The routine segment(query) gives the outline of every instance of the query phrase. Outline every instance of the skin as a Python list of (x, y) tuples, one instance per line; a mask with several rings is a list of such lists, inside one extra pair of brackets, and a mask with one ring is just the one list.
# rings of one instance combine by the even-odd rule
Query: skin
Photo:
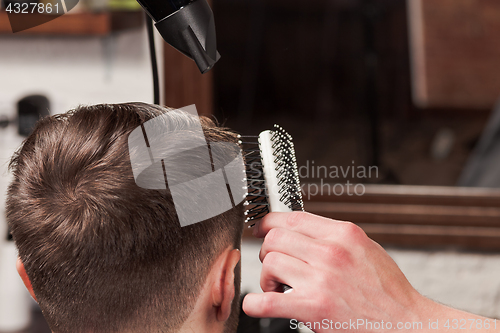
[[(242, 308), (248, 315), (256, 317), (293, 318), (303, 322), (320, 322), (324, 319), (340, 322), (362, 319), (374, 322), (390, 322), (395, 325), (399, 322), (423, 322), (420, 328), (403, 330), (407, 332), (488, 332), (500, 331), (500, 322), (495, 329), (490, 318), (490, 329), (469, 326), (472, 319), (485, 323), (486, 318), (447, 307), (432, 301), (419, 294), (410, 284), (389, 255), (376, 243), (367, 237), (361, 229), (352, 223), (333, 220), (306, 213), (295, 212), (291, 213), (270, 213), (255, 226), (255, 237), (265, 238), (259, 257), (263, 264), (261, 284), (264, 293), (246, 295)], [(193, 311), (179, 332), (223, 332), (231, 311), (231, 303), (234, 298), (234, 269), (241, 258), (239, 250), (228, 248), (217, 259), (210, 272)], [(385, 329), (370, 330), (363, 327), (356, 329), (315, 329), (315, 333), (330, 332), (368, 332), (401, 331), (396, 329)], [(36, 298), (22, 262), (18, 260), (17, 269), (31, 295)], [(445, 329), (444, 324), (449, 318), (451, 327), (454, 321), (466, 320), (466, 329)], [(281, 283), (293, 286), (293, 291), (285, 294), (281, 292)], [(429, 329), (429, 321), (440, 323), (437, 329)]]
[[(209, 273), (193, 310), (179, 331), (179, 333), (211, 333), (224, 332), (226, 324), (230, 316), (232, 310), (231, 306), (235, 296), (235, 287), (234, 283), (235, 277), (234, 272), (236, 266), (240, 260), (241, 254), (239, 250), (228, 246), (216, 260)], [(30, 294), (36, 301), (36, 297), (23, 264), (18, 257), (16, 265), (19, 274)]]
[[(493, 320), (489, 319), (490, 328), (486, 329), (483, 324), (488, 319), (444, 306), (424, 297), (413, 288), (396, 264), (380, 245), (368, 238), (361, 228), (350, 222), (338, 221), (302, 212), (270, 213), (255, 225), (254, 236), (264, 239), (259, 257), (262, 262), (261, 287), (264, 293), (246, 295), (243, 304), (243, 310), (247, 315), (255, 317), (293, 318), (304, 323), (320, 322), (325, 319), (343, 323), (360, 319), (376, 322), (391, 322), (393, 329), (369, 329), (363, 324), (354, 330), (351, 326), (340, 329), (316, 326), (315, 333), (332, 332), (387, 332), (402, 331), (394, 328), (398, 322), (421, 322), (422, 326), (403, 330), (407, 332), (487, 332), (500, 331), (500, 321), (493, 327)], [(281, 284), (286, 284), (293, 287), (293, 292), (282, 293)], [(438, 329), (429, 329), (429, 320), (434, 323), (438, 320)], [(458, 324), (453, 328), (454, 319), (461, 324), (464, 318), (466, 323), (461, 330)], [(450, 329), (446, 329), (444, 325), (449, 318)]]
[(194, 308), (190, 315), (179, 331), (181, 333), (195, 333), (224, 332), (226, 322), (230, 317), (232, 307), (231, 306), (235, 296), (234, 278), (235, 280), (234, 271), (236, 266), (240, 260), (241, 254), (239, 250), (227, 248), (217, 259), (210, 272), (200, 295), (198, 298)]

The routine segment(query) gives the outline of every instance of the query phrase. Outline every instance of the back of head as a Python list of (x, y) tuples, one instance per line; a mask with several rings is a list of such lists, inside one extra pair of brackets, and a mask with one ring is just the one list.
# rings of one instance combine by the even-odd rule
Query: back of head
[[(81, 107), (67, 113), (42, 119), (13, 158), (10, 166), (15, 178), (8, 190), (7, 219), (24, 265), (41, 308), (53, 332), (87, 333), (136, 332), (175, 332), (190, 313), (212, 264), (222, 250), (229, 246), (239, 249), (243, 224), (243, 215), (241, 205), (227, 212), (205, 221), (181, 228), (169, 190), (148, 190), (135, 185), (128, 150), (128, 136), (137, 126), (169, 110), (160, 107), (141, 103)], [(237, 142), (236, 136), (232, 132), (216, 127), (209, 119), (201, 117), (202, 127), (208, 141)], [(177, 121), (191, 121), (187, 114), (184, 120), (180, 117)], [(235, 293), (239, 295), (239, 282)]]

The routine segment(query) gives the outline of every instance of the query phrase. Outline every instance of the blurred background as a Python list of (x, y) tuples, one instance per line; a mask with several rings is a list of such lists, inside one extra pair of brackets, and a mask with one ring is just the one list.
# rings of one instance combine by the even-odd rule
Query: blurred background
[[(208, 74), (201, 75), (194, 63), (156, 37), (161, 79), (161, 104), (174, 107), (196, 104), (198, 111), (243, 134), (254, 135), (276, 123), (284, 127), (294, 138), (306, 210), (332, 218), (353, 221), (387, 249), (411, 282), (420, 292), (440, 302), (485, 316), (500, 318), (500, 150), (500, 42), (500, 2), (493, 0), (310, 0), (306, 3), (290, 0), (211, 0), (216, 23), (218, 50), (222, 58)], [(5, 164), (38, 118), (48, 109), (51, 114), (62, 113), (80, 104), (113, 103), (132, 101), (153, 102), (153, 89), (146, 31), (142, 11), (134, 0), (81, 0), (69, 13), (59, 17), (33, 14), (23, 18), (24, 22), (48, 22), (13, 35), (5, 9), (14, 0), (4, 0), (0, 18), (0, 209), (4, 211), (5, 191), (10, 179)], [(40, 314), (28, 302), (18, 301), (21, 292), (11, 286), (19, 282), (10, 270), (16, 252), (5, 236), (0, 237), (0, 332), (48, 332)], [(259, 292), (260, 263), (257, 258), (261, 242), (246, 234), (243, 241), (243, 292)], [(251, 320), (239, 331), (262, 332), (289, 332), (287, 325)], [(0, 235), (7, 235), (3, 214), (0, 220)], [(55, 5), (59, 0), (40, 0)]]

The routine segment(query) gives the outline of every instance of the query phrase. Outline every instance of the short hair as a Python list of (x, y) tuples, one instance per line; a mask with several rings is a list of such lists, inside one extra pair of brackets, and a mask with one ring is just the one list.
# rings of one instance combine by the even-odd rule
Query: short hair
[[(83, 105), (66, 113), (41, 119), (12, 159), (9, 166), (14, 178), (8, 189), (6, 209), (7, 221), (41, 309), (53, 332), (89, 333), (134, 332), (172, 332), (178, 330), (193, 308), (211, 266), (220, 253), (229, 246), (240, 248), (244, 222), (242, 204), (216, 217), (181, 228), (168, 190), (148, 190), (135, 185), (127, 143), (130, 132), (148, 120), (169, 112), (166, 108), (142, 103)], [(238, 142), (236, 134), (226, 129), (218, 127), (208, 118), (200, 117), (202, 128), (208, 141)], [(239, 295), (239, 263), (235, 273), (236, 296)]]

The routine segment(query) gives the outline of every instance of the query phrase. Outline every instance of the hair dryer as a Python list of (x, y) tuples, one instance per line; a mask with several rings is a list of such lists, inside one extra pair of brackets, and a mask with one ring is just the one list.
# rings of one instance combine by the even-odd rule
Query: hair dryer
[(206, 0), (137, 0), (147, 13), (154, 21), (157, 29), (165, 41), (184, 54), (194, 60), (202, 73), (209, 71), (218, 60), (220, 56), (216, 48), (216, 38), (215, 25), (212, 11)]

